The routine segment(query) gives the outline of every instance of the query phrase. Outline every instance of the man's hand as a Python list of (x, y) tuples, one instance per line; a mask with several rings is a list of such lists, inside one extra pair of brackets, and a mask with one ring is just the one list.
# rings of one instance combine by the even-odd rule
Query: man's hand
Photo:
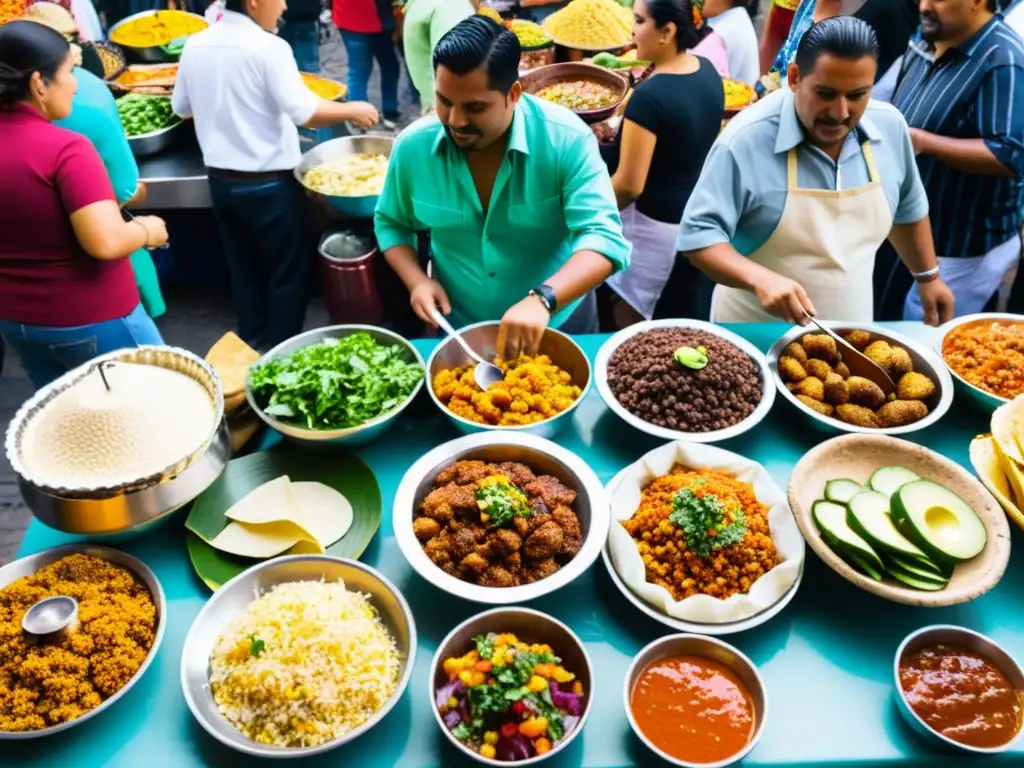
[(451, 305), (446, 293), (438, 282), (428, 279), (418, 284), (410, 293), (410, 303), (416, 315), (430, 327), (437, 327), (432, 315), (435, 309), (439, 307), (442, 314), (447, 315), (451, 312)]
[(816, 315), (814, 307), (802, 286), (795, 281), (765, 269), (766, 273), (755, 286), (755, 293), (765, 311), (788, 322), (804, 325), (808, 322), (805, 314)]
[(528, 296), (510, 308), (502, 318), (497, 341), (497, 351), (507, 361), (514, 361), (522, 354), (533, 355), (537, 353), (543, 335), (550, 321), (550, 314), (537, 296)]
[(947, 285), (940, 278), (916, 284), (924, 313), (924, 321), (926, 325), (937, 326), (952, 319), (954, 315), (954, 295)]
[(367, 102), (352, 102), (347, 105), (350, 109), (350, 115), (347, 119), (363, 130), (371, 128), (379, 122), (379, 114), (376, 108), (371, 104)]
[(932, 135), (928, 132), (918, 128), (909, 128), (909, 132), (914, 150), (916, 155), (927, 154), (930, 139)]

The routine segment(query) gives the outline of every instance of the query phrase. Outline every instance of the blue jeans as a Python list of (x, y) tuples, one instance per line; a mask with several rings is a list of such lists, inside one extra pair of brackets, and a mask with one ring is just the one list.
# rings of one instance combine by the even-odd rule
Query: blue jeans
[(316, 21), (293, 21), (283, 24), (278, 35), (287, 42), (291, 47), (300, 71), (316, 74), (320, 73), (318, 29)]
[(51, 327), (23, 324), (0, 319), (0, 333), (7, 344), (17, 353), (26, 372), (37, 389), (51, 382), (67, 372), (100, 355), (121, 349), (151, 344), (164, 344), (161, 334), (140, 303), (130, 314), (122, 318), (90, 325), (70, 327)]
[(385, 119), (395, 120), (400, 117), (398, 105), (398, 91), (400, 67), (391, 32), (371, 33), (360, 33), (340, 30), (346, 50), (348, 61), (348, 77), (349, 101), (368, 101), (368, 85), (375, 58), (380, 68), (381, 76), (382, 110)]

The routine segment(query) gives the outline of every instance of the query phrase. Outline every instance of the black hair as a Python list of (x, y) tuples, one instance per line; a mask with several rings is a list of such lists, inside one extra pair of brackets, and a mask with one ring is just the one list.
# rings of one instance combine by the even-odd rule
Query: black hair
[(482, 67), (486, 68), (489, 88), (507, 94), (519, 77), (521, 46), (515, 34), (491, 19), (480, 15), (473, 15), (460, 22), (439, 40), (433, 52), (433, 67), (435, 72), (440, 65), (461, 76), (466, 75)]
[(29, 20), (15, 20), (0, 26), (0, 108), (6, 108), (26, 99), (29, 95), (32, 76), (37, 72), (46, 80), (52, 79), (69, 55), (70, 46), (65, 37), (48, 26)]
[(694, 23), (694, 8), (691, 0), (644, 0), (649, 15), (657, 28), (662, 28), (669, 23), (674, 23), (676, 27), (676, 43), (678, 51), (686, 51), (696, 46), (711, 31), (706, 23), (697, 28)]
[(225, 0), (224, 8), (226, 10), (247, 15), (245, 0)]
[(851, 16), (837, 16), (813, 24), (801, 38), (794, 60), (801, 74), (806, 75), (812, 71), (822, 55), (832, 55), (838, 58), (851, 61), (865, 57), (871, 57), (877, 62), (880, 55), (880, 48), (876, 34), (872, 26), (866, 22)]

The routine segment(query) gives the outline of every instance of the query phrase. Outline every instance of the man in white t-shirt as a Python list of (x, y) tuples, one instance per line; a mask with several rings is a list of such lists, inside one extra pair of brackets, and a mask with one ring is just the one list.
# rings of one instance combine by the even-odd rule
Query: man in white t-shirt
[(759, 44), (752, 18), (757, 12), (758, 0), (705, 0), (702, 10), (710, 26), (724, 41), (728, 59), (730, 77), (753, 86), (761, 76), (759, 58)]

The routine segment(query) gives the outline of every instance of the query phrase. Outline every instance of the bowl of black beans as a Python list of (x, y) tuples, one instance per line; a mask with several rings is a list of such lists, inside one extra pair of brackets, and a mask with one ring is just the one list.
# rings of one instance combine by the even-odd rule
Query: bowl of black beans
[(770, 411), (776, 393), (766, 357), (749, 342), (724, 328), (697, 320), (677, 319), (644, 322), (627, 328), (611, 337), (599, 350), (595, 365), (597, 389), (608, 407), (626, 422), (641, 431), (666, 440), (687, 440), (693, 442), (715, 442), (737, 437), (757, 425)]

